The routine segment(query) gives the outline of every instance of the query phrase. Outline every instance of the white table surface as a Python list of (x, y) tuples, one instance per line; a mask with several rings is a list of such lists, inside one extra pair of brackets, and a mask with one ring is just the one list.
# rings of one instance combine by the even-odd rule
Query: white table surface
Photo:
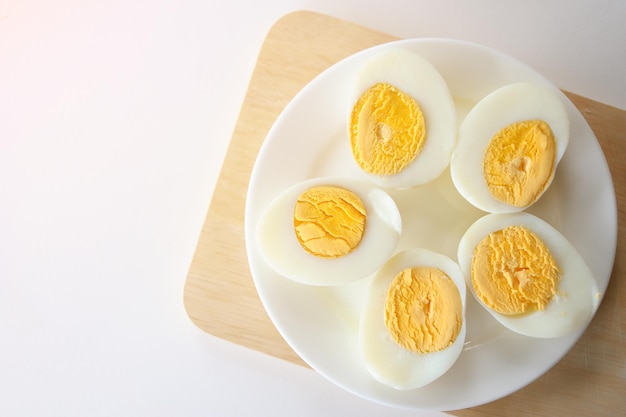
[(347, 416), (439, 416), (443, 413), (418, 413), (378, 406), (338, 389), (311, 370), (251, 351), (203, 333), (187, 319), (182, 300), (184, 281), (236, 119), (264, 37), (274, 22), (291, 10), (315, 10), (402, 37), (439, 36), (487, 44), (526, 61), (567, 90), (626, 109), (626, 24), (626, 1), (526, 1), (308, 1), (225, 1), (159, 0), (58, 1), (0, 0), (0, 415), (5, 416)]

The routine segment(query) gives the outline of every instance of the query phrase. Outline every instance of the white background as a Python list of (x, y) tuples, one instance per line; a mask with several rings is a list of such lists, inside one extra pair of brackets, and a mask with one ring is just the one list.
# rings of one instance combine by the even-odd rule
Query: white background
[(264, 37), (276, 20), (292, 10), (316, 10), (401, 37), (450, 37), (486, 44), (523, 60), (568, 90), (626, 110), (626, 24), (626, 2), (601, 0), (457, 1), (255, 1), (143, 0), (59, 1), (0, 0), (0, 415), (5, 416), (250, 416), (441, 415), (396, 410), (373, 404), (338, 389), (312, 371), (222, 341), (200, 331), (187, 319), (182, 300), (184, 282), (233, 128)]

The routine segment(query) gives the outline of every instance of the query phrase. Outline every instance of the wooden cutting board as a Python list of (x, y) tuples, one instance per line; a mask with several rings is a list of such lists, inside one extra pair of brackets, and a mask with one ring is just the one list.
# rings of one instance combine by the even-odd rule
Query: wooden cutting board
[[(249, 177), (259, 149), (272, 124), (285, 106), (302, 87), (322, 71), (341, 59), (361, 50), (396, 38), (334, 18), (311, 12), (297, 12), (283, 17), (271, 28), (261, 50), (224, 162), (189, 271), (184, 290), (184, 304), (189, 317), (199, 327), (210, 334), (267, 354), (306, 366), (281, 337), (269, 319), (258, 297), (249, 271), (244, 240), (244, 207)], [(548, 416), (626, 415), (626, 261), (625, 223), (626, 207), (626, 112), (570, 93), (566, 93), (585, 117), (595, 133), (606, 155), (615, 184), (619, 213), (618, 250), (612, 277), (605, 298), (591, 326), (572, 350), (556, 366), (530, 385), (507, 397), (476, 408), (451, 412), (459, 416), (509, 415)]]

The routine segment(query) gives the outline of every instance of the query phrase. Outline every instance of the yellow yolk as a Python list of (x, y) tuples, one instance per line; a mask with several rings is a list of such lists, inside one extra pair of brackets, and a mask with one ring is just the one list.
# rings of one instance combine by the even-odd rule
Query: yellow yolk
[(353, 154), (358, 165), (367, 173), (378, 175), (392, 175), (398, 173), (411, 164), (423, 148), (426, 135), (424, 117), (417, 102), (408, 95), (396, 88), (386, 83), (378, 83), (367, 90), (357, 101), (351, 114), (350, 123), (351, 146)]
[(352, 192), (343, 188), (332, 186), (320, 186), (309, 189), (301, 194), (297, 200), (294, 212), (294, 226), (297, 238), (304, 249), (315, 256), (326, 258), (335, 258), (343, 256), (355, 249), (360, 242), (365, 229), (366, 213), (365, 206), (359, 197)]
[(555, 169), (556, 151), (556, 143), (554, 135), (548, 124), (539, 120), (530, 120), (509, 125), (496, 134), (492, 139), (485, 153), (483, 164), (483, 169), (485, 180), (492, 196), (498, 200), (516, 207), (525, 207), (535, 202), (548, 185)]
[(461, 330), (463, 317), (463, 307), (460, 292), (448, 275), (436, 268), (426, 267), (415, 267), (405, 269), (395, 277), (388, 292), (385, 309), (385, 324), (394, 341), (404, 348), (413, 352), (426, 353), (439, 351), (444, 349), (452, 344)]
[(522, 226), (510, 226), (492, 233), (479, 242), (475, 249), (471, 267), (471, 280), (476, 294), (487, 307), (501, 314), (514, 315), (543, 310), (556, 293), (560, 276), (560, 271), (550, 252), (543, 242), (534, 233)]

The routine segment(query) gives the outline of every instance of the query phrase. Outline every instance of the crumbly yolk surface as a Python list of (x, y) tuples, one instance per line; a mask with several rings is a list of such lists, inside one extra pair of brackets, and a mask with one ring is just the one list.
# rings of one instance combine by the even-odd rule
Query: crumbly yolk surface
[(357, 101), (351, 113), (350, 130), (352, 152), (357, 163), (365, 172), (377, 175), (391, 175), (396, 174), (410, 165), (421, 151), (425, 143), (426, 135), (424, 116), (417, 102), (407, 94), (387, 83), (378, 83), (368, 89)]
[(387, 295), (385, 311), (385, 324), (394, 341), (407, 350), (422, 353), (427, 353), (439, 351), (451, 345), (455, 340), (461, 330), (463, 319), (463, 308), (460, 292), (449, 276), (439, 269), (430, 267), (414, 267), (405, 269), (394, 278)]
[(485, 153), (483, 163), (484, 177), (490, 192), (495, 199), (516, 207), (525, 207), (535, 202), (548, 185), (555, 169), (556, 151), (556, 143), (554, 135), (550, 127), (546, 122), (539, 120), (530, 120), (512, 124), (499, 131), (491, 140)]
[(302, 193), (297, 200), (294, 212), (294, 226), (296, 235), (299, 242), (304, 249), (313, 255), (324, 258), (336, 258), (346, 255), (356, 248), (361, 240), (365, 229), (366, 217), (365, 207), (361, 199), (353, 192), (340, 187), (332, 186), (317, 186), (309, 189)]
[(560, 275), (560, 271), (552, 255), (542, 240), (524, 226), (510, 226), (487, 235), (475, 248), (471, 268), (471, 279), (475, 292), (487, 307), (499, 313), (507, 315), (514, 315), (543, 310), (557, 292)]

